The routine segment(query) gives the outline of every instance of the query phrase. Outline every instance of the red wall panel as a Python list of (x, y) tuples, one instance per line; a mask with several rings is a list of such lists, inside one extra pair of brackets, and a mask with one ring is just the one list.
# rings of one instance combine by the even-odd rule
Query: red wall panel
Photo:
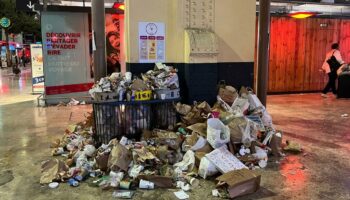
[(268, 90), (270, 93), (277, 92), (294, 92), (317, 91), (323, 88), (327, 80), (325, 75), (320, 70), (325, 57), (326, 52), (330, 50), (331, 43), (340, 41), (341, 51), (345, 61), (350, 62), (350, 20), (342, 19), (328, 19), (320, 18), (296, 19), (285, 17), (271, 17), (271, 24), (270, 58)]

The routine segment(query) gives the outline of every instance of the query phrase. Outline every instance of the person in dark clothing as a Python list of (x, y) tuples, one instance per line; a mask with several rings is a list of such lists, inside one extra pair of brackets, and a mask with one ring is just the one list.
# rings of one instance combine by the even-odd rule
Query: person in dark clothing
[(25, 67), (26, 61), (25, 55), (25, 51), (23, 48), (22, 53), (21, 59), (22, 61), (23, 67)]
[(337, 78), (337, 74), (336, 70), (334, 71), (332, 71), (327, 61), (328, 61), (333, 55), (336, 59), (341, 65), (345, 63), (344, 62), (342, 59), (341, 54), (339, 50), (339, 44), (337, 43), (335, 43), (331, 45), (332, 50), (327, 53), (326, 56), (325, 60), (323, 64), (322, 69), (328, 76), (328, 82), (324, 89), (323, 90), (321, 96), (327, 98), (327, 92), (328, 94), (329, 90), (332, 90), (332, 92), (335, 96), (337, 94), (336, 83)]

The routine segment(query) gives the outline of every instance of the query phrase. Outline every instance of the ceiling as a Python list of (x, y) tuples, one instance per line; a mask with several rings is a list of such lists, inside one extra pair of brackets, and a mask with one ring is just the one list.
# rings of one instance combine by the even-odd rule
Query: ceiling
[[(346, 0), (342, 0), (344, 1), (341, 3), (337, 3), (342, 1), (334, 0), (316, 0), (312, 1), (312, 0), (307, 1), (287, 0), (272, 0), (271, 3), (271, 13), (274, 14), (281, 15), (290, 13), (295, 12), (301, 12), (306, 11), (311, 12), (315, 12), (319, 13), (318, 16), (323, 16), (346, 17), (350, 17), (350, 0), (348, 0), (348, 4)], [(259, 12), (259, 1), (257, 1), (257, 12)]]
[[(271, 14), (282, 15), (287, 14), (293, 12), (307, 11), (311, 12), (315, 12), (319, 13), (318, 16), (350, 17), (350, 0), (271, 0)], [(48, 5), (65, 6), (90, 7), (91, 7), (91, 0), (46, 0), (48, 3)], [(111, 8), (115, 2), (124, 2), (124, 0), (105, 0), (105, 8)], [(257, 8), (257, 12), (259, 12), (259, 0), (256, 1)], [(44, 0), (40, 0), (40, 2), (42, 5)], [(343, 3), (337, 3), (341, 1)]]
[[(46, 0), (48, 4), (48, 5), (63, 6), (69, 6), (86, 7), (91, 7), (91, 0)], [(124, 0), (104, 0), (106, 9), (107, 8), (111, 8), (115, 2), (124, 2)], [(43, 4), (43, 1), (45, 0), (40, 0), (40, 4)]]

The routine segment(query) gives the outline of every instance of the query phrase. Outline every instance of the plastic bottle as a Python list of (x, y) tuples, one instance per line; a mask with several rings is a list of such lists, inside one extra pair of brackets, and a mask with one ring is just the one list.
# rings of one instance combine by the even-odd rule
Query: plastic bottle
[(74, 179), (80, 182), (84, 180), (89, 174), (89, 171), (87, 169), (83, 168), (80, 173), (76, 176), (75, 175)]
[(79, 182), (72, 178), (71, 177), (68, 181), (68, 184), (71, 186), (75, 187), (79, 186)]
[(135, 91), (132, 91), (131, 100), (131, 101), (135, 101)]
[(184, 128), (180, 127), (179, 129), (178, 127), (178, 132), (182, 134), (183, 135), (187, 135), (187, 133)]

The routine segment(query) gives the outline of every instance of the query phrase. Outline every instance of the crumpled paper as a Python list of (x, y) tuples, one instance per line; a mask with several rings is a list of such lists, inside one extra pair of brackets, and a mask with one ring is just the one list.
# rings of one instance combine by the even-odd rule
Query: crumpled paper
[(50, 183), (55, 180), (60, 181), (58, 180), (64, 181), (62, 180), (68, 178), (68, 174), (69, 168), (64, 162), (57, 159), (52, 159), (43, 163), (41, 168), (42, 174), (40, 180), (40, 182), (41, 184), (45, 184)]
[(299, 153), (303, 150), (302, 149), (300, 144), (293, 141), (286, 141), (287, 146), (283, 148), (283, 150), (287, 151), (296, 152), (294, 153)]
[(202, 102), (201, 104), (195, 105), (189, 113), (182, 117), (182, 122), (189, 126), (197, 123), (203, 123), (207, 120), (209, 112), (210, 113), (211, 113), (211, 109), (210, 105), (206, 102)]
[(178, 168), (182, 171), (186, 171), (191, 172), (193, 169), (195, 165), (195, 153), (193, 151), (189, 150), (185, 153), (185, 154), (182, 161), (178, 163), (174, 164), (175, 169), (176, 168)]
[(135, 149), (132, 151), (136, 153), (136, 155), (137, 159), (136, 157), (137, 162), (139, 162), (143, 163), (147, 160), (153, 160), (158, 158), (154, 156), (147, 148), (143, 147), (140, 149)]
[(110, 154), (108, 162), (108, 168), (111, 169), (115, 169), (115, 167), (117, 167), (127, 172), (128, 170), (128, 168), (132, 160), (132, 157), (131, 152), (122, 145), (118, 143), (113, 147), (113, 148)]
[(184, 104), (181, 104), (180, 102), (178, 103), (177, 103), (175, 107), (177, 112), (182, 115), (186, 115), (191, 111), (192, 107), (188, 105)]
[(182, 141), (182, 139), (174, 132), (161, 130), (155, 129), (154, 132), (157, 136), (157, 142), (161, 145), (166, 145), (170, 147), (172, 149), (176, 150), (179, 148)]

